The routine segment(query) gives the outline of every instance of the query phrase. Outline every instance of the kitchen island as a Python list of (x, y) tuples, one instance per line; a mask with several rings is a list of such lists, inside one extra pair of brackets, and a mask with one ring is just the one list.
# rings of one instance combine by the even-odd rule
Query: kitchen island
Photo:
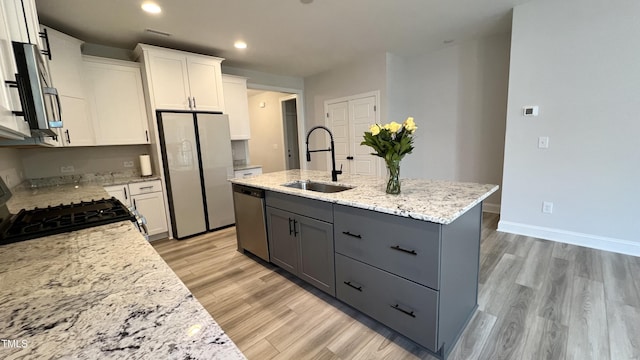
[[(401, 195), (385, 194), (386, 180), (367, 176), (340, 176), (338, 182), (331, 182), (328, 172), (289, 170), (243, 179), (232, 179), (233, 184), (265, 190), (269, 261), (418, 343), (441, 359), (447, 357), (477, 307), (480, 238), (482, 217), (482, 201), (498, 189), (497, 185), (414, 179), (403, 179)], [(303, 187), (325, 190), (343, 190), (336, 192), (311, 191)], [(240, 235), (243, 224), (239, 221), (236, 226)], [(342, 189), (331, 188), (324, 185), (340, 185)], [(239, 238), (239, 251), (244, 249)]]
[[(129, 220), (106, 225), (0, 246), (0, 311), (5, 318), (0, 324), (0, 358), (8, 359), (84, 358), (89, 359), (245, 359), (241, 352)], [(8, 205), (13, 213), (17, 208), (39, 206), (108, 197), (102, 186), (85, 184), (36, 189), (16, 190)]]

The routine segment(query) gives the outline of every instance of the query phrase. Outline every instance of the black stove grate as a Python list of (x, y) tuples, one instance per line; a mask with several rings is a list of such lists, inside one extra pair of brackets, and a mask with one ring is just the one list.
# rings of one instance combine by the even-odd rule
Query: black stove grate
[(130, 212), (119, 200), (112, 198), (56, 206), (44, 208), (36, 208), (32, 210), (22, 210), (12, 218), (9, 224), (0, 236), (0, 244), (6, 244), (16, 242), (88, 228), (126, 220), (136, 221), (134, 216)]

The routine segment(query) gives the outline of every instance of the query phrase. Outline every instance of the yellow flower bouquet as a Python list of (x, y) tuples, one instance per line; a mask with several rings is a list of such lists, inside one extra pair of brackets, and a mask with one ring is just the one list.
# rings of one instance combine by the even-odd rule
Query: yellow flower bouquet
[(372, 147), (375, 152), (370, 154), (381, 157), (384, 159), (389, 170), (389, 177), (386, 192), (390, 194), (396, 194), (400, 193), (399, 169), (399, 163), (405, 155), (411, 153), (413, 149), (413, 136), (417, 128), (412, 117), (408, 117), (402, 124), (394, 122), (382, 125), (375, 124), (371, 126), (369, 131), (364, 133), (364, 139), (360, 144)]

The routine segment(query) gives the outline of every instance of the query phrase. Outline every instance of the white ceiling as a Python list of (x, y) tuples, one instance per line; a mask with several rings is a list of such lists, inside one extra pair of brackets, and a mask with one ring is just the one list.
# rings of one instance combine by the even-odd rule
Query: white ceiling
[[(387, 51), (401, 55), (415, 54), (442, 47), (445, 40), (460, 42), (482, 35), (509, 30), (513, 6), (532, 0), (316, 0), (306, 5), (297, 0), (156, 0), (163, 10), (158, 16), (145, 13), (139, 8), (143, 0), (36, 0), (41, 23), (91, 43), (130, 49), (140, 42), (214, 55), (226, 58), (225, 65), (291, 76), (308, 76), (363, 57)], [(243, 51), (236, 50), (232, 45), (237, 38), (248, 42), (248, 48)], [(147, 28), (172, 34), (168, 37), (146, 33)]]

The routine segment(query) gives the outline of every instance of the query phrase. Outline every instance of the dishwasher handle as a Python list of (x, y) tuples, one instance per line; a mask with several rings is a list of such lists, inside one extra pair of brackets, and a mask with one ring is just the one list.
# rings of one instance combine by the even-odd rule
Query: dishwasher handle
[(258, 198), (263, 198), (265, 197), (264, 190), (250, 187), (243, 186), (235, 184), (233, 186), (233, 190), (234, 192)]

